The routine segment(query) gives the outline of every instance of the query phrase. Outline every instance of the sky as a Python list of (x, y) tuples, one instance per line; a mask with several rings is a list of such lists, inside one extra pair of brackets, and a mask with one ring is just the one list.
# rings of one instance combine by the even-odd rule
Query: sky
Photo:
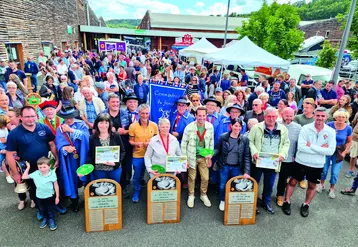
[[(156, 13), (183, 14), (194, 15), (226, 15), (228, 0), (148, 0), (89, 0), (90, 7), (93, 9), (97, 16), (102, 16), (104, 20), (115, 19), (142, 19), (146, 11), (149, 10)], [(231, 0), (229, 13), (235, 12), (238, 13), (249, 13), (258, 10), (262, 5), (263, 0)], [(299, 0), (276, 0), (280, 3), (295, 2)], [(273, 0), (266, 0), (269, 4), (273, 2)]]

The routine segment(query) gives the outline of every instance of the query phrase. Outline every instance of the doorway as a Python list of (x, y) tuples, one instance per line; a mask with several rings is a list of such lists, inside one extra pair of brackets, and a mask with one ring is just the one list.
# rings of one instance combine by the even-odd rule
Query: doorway
[(21, 43), (5, 43), (6, 50), (9, 61), (13, 60), (14, 61), (15, 61), (18, 66), (18, 70), (19, 69), (23, 70), (24, 62), (23, 48)]

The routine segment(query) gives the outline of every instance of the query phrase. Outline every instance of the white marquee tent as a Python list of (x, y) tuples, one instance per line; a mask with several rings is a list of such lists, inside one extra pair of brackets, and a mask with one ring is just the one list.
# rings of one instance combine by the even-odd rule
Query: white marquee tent
[(190, 46), (179, 51), (179, 55), (189, 57), (195, 57), (198, 63), (201, 63), (203, 56), (208, 53), (212, 53), (219, 50), (217, 47), (210, 42), (204, 37), (197, 42)]
[(203, 56), (203, 58), (210, 61), (218, 64), (229, 65), (240, 65), (250, 67), (262, 66), (269, 67), (290, 67), (290, 62), (274, 55), (261, 48), (252, 42), (249, 38), (246, 36), (239, 41), (215, 52), (209, 53)]

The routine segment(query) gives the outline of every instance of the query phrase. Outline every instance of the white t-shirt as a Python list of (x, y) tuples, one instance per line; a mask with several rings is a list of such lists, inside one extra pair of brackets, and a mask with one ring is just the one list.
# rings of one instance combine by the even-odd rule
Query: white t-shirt
[(7, 138), (8, 134), (8, 130), (6, 127), (2, 129), (0, 129), (0, 138)]

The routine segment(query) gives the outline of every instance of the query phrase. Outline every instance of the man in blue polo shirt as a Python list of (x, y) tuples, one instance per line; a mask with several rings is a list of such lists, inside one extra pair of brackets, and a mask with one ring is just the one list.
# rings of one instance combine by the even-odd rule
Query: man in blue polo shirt
[(280, 88), (281, 84), (280, 81), (275, 81), (272, 90), (271, 90), (268, 92), (269, 96), (269, 104), (273, 107), (277, 107), (278, 103), (281, 99), (287, 99), (286, 96), (285, 92), (281, 89)]
[(33, 92), (36, 92), (37, 90), (37, 83), (38, 85), (37, 75), (39, 71), (37, 64), (33, 61), (33, 57), (29, 56), (27, 59), (27, 60), (24, 65), (24, 69), (25, 73), (31, 73), (31, 82), (33, 90)]
[(248, 77), (246, 73), (245, 74), (245, 69), (241, 69), (240, 72), (242, 76), (240, 81), (240, 85), (241, 87), (245, 87), (248, 86)]
[(319, 101), (320, 106), (324, 107), (327, 109), (331, 108), (331, 107), (337, 103), (337, 94), (335, 90), (333, 90), (334, 82), (335, 81), (332, 80), (328, 81), (324, 89), (321, 90), (321, 93), (322, 97)]
[(8, 82), (9, 80), (9, 76), (12, 74), (16, 74), (22, 82), (24, 85), (26, 89), (27, 87), (27, 78), (24, 72), (24, 71), (17, 69), (17, 65), (15, 61), (10, 61), (9, 64), (9, 66), (6, 71), (5, 76), (5, 81)]
[(308, 90), (313, 86), (313, 82), (315, 82), (311, 79), (311, 75), (309, 74), (307, 74), (306, 77), (306, 79), (302, 81), (301, 86), (301, 91), (302, 97), (306, 97), (308, 93)]
[[(23, 123), (9, 133), (7, 140), (6, 157), (12, 173), (13, 178), (18, 185), (21, 181), (21, 176), (18, 171), (16, 166), (15, 155), (17, 155), (21, 160), (30, 162), (30, 172), (37, 170), (37, 160), (42, 157), (47, 157), (50, 149), (56, 160), (55, 167), (58, 167), (58, 162), (56, 146), (54, 141), (55, 137), (49, 127), (43, 124), (36, 122), (37, 116), (35, 109), (30, 106), (24, 106), (20, 112), (20, 118)], [(30, 197), (32, 201), (31, 206), (35, 207), (36, 197), (36, 187), (31, 179), (26, 182), (29, 188)], [(22, 194), (19, 194), (20, 203), (18, 207), (20, 211), (23, 209), (26, 197), (26, 193)]]

